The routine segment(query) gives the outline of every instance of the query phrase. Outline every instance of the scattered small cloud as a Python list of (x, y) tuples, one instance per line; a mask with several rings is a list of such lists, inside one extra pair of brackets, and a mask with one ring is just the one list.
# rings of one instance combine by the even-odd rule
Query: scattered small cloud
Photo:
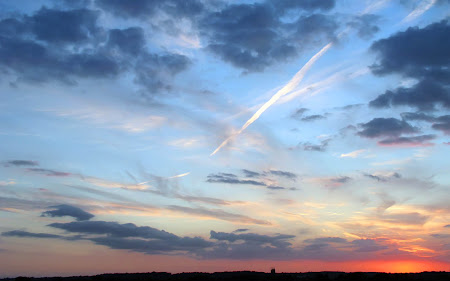
[(73, 175), (71, 173), (54, 170), (49, 169), (37, 168), (27, 168), (27, 171), (42, 174), (46, 176), (53, 177), (69, 177)]
[(303, 117), (300, 119), (301, 121), (310, 122), (323, 119), (327, 118), (323, 115), (319, 115), (317, 114), (315, 115), (311, 115)]
[(396, 172), (383, 173), (377, 172), (379, 173), (375, 173), (371, 174), (365, 173), (364, 176), (375, 180), (381, 182), (386, 182), (390, 180), (402, 178), (400, 174)]
[(36, 161), (26, 160), (8, 160), (7, 162), (6, 160), (5, 166), (20, 166), (18, 167), (25, 166), (37, 166), (40, 164)]
[(315, 144), (308, 142), (298, 144), (306, 151), (311, 151), (322, 152), (326, 151), (327, 148), (331, 140), (332, 139), (323, 139), (319, 144)]

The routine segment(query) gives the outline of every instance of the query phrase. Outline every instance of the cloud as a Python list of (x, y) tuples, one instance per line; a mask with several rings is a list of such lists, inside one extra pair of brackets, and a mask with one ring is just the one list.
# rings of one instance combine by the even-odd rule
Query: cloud
[[(414, 107), (422, 111), (428, 111), (435, 110), (438, 105), (448, 109), (450, 106), (450, 92), (448, 88), (450, 81), (450, 53), (447, 51), (450, 47), (450, 42), (440, 39), (450, 37), (450, 26), (447, 20), (431, 24), (423, 28), (413, 27), (407, 29), (406, 31), (397, 33), (385, 39), (378, 40), (372, 44), (371, 50), (377, 54), (378, 62), (371, 66), (372, 72), (377, 75), (383, 75), (395, 73), (400, 74), (405, 77), (417, 79), (417, 83), (410, 88), (400, 87), (394, 90), (389, 90), (370, 102), (369, 105), (376, 108), (405, 105), (406, 106)], [(415, 48), (410, 48), (413, 44)]]
[(364, 176), (376, 180), (380, 182), (386, 182), (393, 179), (397, 179), (401, 178), (401, 175), (399, 173), (395, 172), (394, 173), (390, 173), (386, 174), (380, 173), (369, 174), (365, 173)]
[(357, 31), (357, 35), (361, 38), (366, 40), (372, 38), (380, 29), (377, 25), (380, 19), (380, 17), (376, 15), (372, 14), (362, 14), (364, 15), (357, 16), (352, 19), (348, 24), (348, 26), (349, 26), (356, 29)]
[(62, 4), (63, 7), (72, 7), (70, 8), (77, 7), (86, 7), (91, 4), (91, 0), (52, 0), (56, 3), (54, 4), (57, 5)]
[[(215, 183), (238, 184), (252, 185), (259, 186), (263, 186), (269, 189), (274, 190), (284, 190), (288, 188), (280, 186), (276, 184), (277, 182), (274, 178), (270, 178), (270, 176), (274, 176), (284, 178), (295, 181), (297, 177), (297, 175), (291, 172), (285, 171), (275, 170), (271, 170), (260, 172), (260, 173), (244, 169), (242, 171), (246, 177), (251, 179), (243, 179), (234, 174), (229, 173), (225, 173), (209, 174), (207, 177), (206, 182)], [(290, 190), (295, 190), (295, 188), (290, 188)]]
[(263, 235), (252, 233), (239, 234), (231, 233), (220, 232), (210, 231), (210, 238), (220, 241), (236, 242), (237, 241), (249, 242), (259, 244), (264, 244), (268, 243), (275, 247), (284, 247), (292, 245), (284, 240), (295, 238), (295, 235), (289, 235), (281, 234), (273, 236)]
[[(323, 14), (309, 14), (311, 15), (303, 16), (299, 17), (297, 21), (292, 24), (293, 27), (295, 27), (296, 31), (294, 34), (303, 40), (305, 39), (310, 42), (324, 42), (321, 40), (326, 40), (327, 42), (336, 40), (335, 32), (338, 28), (338, 23), (331, 17), (327, 15)], [(305, 44), (301, 48), (305, 48), (307, 44), (302, 43)]]
[(13, 231), (4, 232), (3, 231), (2, 236), (11, 237), (31, 238), (63, 238), (63, 236), (53, 234), (43, 233), (33, 233), (25, 231), (15, 230)]
[(347, 241), (348, 240), (338, 237), (318, 237), (320, 238), (308, 239), (307, 239), (303, 241), (309, 244), (314, 244), (331, 243), (346, 243)]
[(60, 228), (72, 233), (77, 233), (77, 236), (72, 237), (43, 233), (34, 233), (23, 231), (11, 231), (2, 233), (2, 236), (29, 238), (52, 238), (68, 240), (87, 240), (93, 242), (98, 245), (102, 245), (114, 249), (123, 249), (150, 254), (168, 254), (174, 252), (180, 253), (180, 251), (194, 255), (196, 251), (213, 246), (213, 243), (199, 237), (180, 237), (171, 233), (148, 227), (138, 227), (131, 223), (125, 224), (120, 224), (112, 222), (96, 221), (86, 221), (66, 224), (56, 223), (49, 226)]
[(309, 0), (303, 1), (281, 0), (270, 0), (267, 2), (275, 7), (275, 9), (281, 13), (284, 13), (291, 10), (304, 10), (308, 11), (319, 10), (329, 10), (335, 7), (335, 0)]
[(37, 168), (27, 168), (26, 170), (30, 172), (33, 172), (43, 174), (46, 176), (55, 177), (68, 177), (73, 175), (71, 173), (54, 170), (49, 169)]
[(346, 176), (340, 176), (342, 177), (331, 178), (329, 179), (331, 182), (341, 184), (349, 182), (351, 179), (350, 177)]
[(402, 20), (402, 23), (409, 22), (414, 20), (419, 17), (428, 10), (439, 1), (437, 0), (428, 0), (424, 1), (421, 1), (419, 5), (409, 14)]
[(298, 144), (301, 145), (305, 151), (311, 151), (324, 152), (328, 146), (331, 140), (332, 139), (325, 139), (320, 142), (320, 144), (313, 144), (309, 142), (303, 143)]
[(244, 172), (245, 177), (253, 178), (254, 177), (259, 177), (263, 174), (257, 172), (245, 169), (242, 169), (243, 174)]
[(150, 254), (165, 254), (176, 253), (180, 254), (180, 251), (187, 252), (192, 254), (201, 249), (211, 247), (213, 244), (199, 237), (179, 237), (168, 240), (156, 240), (158, 239), (147, 240), (132, 238), (107, 237), (100, 237), (86, 238), (96, 244), (106, 246), (113, 249), (121, 249)]
[(285, 23), (280, 20), (278, 15), (292, 9), (331, 9), (334, 5), (334, 1), (319, 1), (312, 3), (313, 1), (302, 1), (297, 3), (293, 1), (272, 1), (259, 3), (243, 4), (234, 4), (226, 5), (223, 9), (209, 13), (205, 13), (198, 24), (201, 32), (207, 42), (207, 49), (234, 66), (243, 69), (248, 72), (262, 71), (269, 66), (297, 56), (302, 51), (308, 47), (315, 46), (335, 37), (334, 34), (338, 26), (333, 17), (328, 15), (318, 14), (300, 15), (294, 22)]
[(352, 158), (356, 158), (360, 155), (367, 151), (366, 149), (361, 149), (359, 150), (353, 151), (348, 153), (342, 154), (341, 153), (340, 158), (348, 158), (346, 157)]
[(179, 206), (172, 205), (168, 207), (171, 210), (189, 214), (205, 217), (213, 218), (228, 221), (247, 224), (270, 225), (272, 224), (268, 221), (256, 219), (243, 215), (231, 213), (218, 209), (195, 208)]
[(411, 225), (422, 225), (426, 223), (430, 218), (429, 216), (423, 215), (417, 212), (412, 212), (408, 213), (402, 213), (384, 214), (379, 217), (382, 221), (393, 224), (399, 224), (404, 225), (402, 224)]
[(136, 18), (145, 19), (151, 17), (157, 12), (164, 12), (177, 17), (193, 16), (198, 14), (203, 11), (204, 7), (201, 1), (194, 0), (188, 1), (171, 0), (163, 1), (144, 0), (138, 1), (105, 0), (96, 0), (95, 3), (101, 8), (117, 16), (125, 18)]
[[(18, 19), (5, 19), (0, 22), (0, 56), (1, 60), (0, 67), (17, 75), (20, 79), (31, 82), (42, 82), (50, 80), (57, 80), (69, 83), (73, 83), (72, 77), (87, 77), (102, 78), (114, 76), (119, 73), (119, 65), (109, 56), (99, 50), (93, 51), (84, 50), (73, 52), (59, 45), (64, 44), (84, 45), (86, 40), (98, 40), (87, 36), (97, 30), (96, 24), (98, 14), (88, 10), (61, 11), (43, 8), (31, 17), (24, 16)], [(68, 19), (63, 21), (57, 20), (62, 18)], [(53, 21), (61, 22), (63, 23), (54, 23)], [(67, 33), (65, 27), (67, 23)]]
[(384, 146), (409, 146), (407, 147), (414, 146), (429, 146), (434, 144), (427, 141), (434, 140), (436, 137), (436, 135), (428, 134), (430, 135), (423, 135), (411, 137), (395, 137), (382, 140), (377, 143)]
[(8, 160), (10, 161), (6, 161), (6, 165), (21, 166), (37, 166), (40, 164), (36, 161), (24, 160)]
[(40, 211), (40, 210), (45, 209), (50, 205), (54, 204), (56, 203), (49, 200), (32, 200), (22, 199), (11, 197), (5, 197), (1, 196), (0, 199), (0, 206), (2, 206), (2, 208), (9, 208), (21, 210), (25, 210)]
[(43, 7), (32, 16), (29, 18), (24, 18), (27, 26), (36, 37), (36, 39), (56, 44), (64, 44), (86, 42), (90, 37), (94, 37), (99, 35), (100, 30), (97, 26), (98, 11), (94, 11), (86, 9), (78, 9), (66, 11), (50, 9)]
[(377, 98), (369, 102), (369, 106), (377, 108), (381, 108), (404, 105), (414, 107), (423, 111), (429, 111), (434, 110), (436, 105), (440, 104), (446, 108), (450, 108), (450, 91), (440, 83), (432, 79), (423, 79), (410, 88), (398, 88), (392, 91), (388, 90), (383, 94), (378, 96)]
[(113, 13), (114, 15), (126, 18), (135, 17), (147, 17), (153, 15), (156, 11), (158, 7), (158, 1), (150, 1), (146, 0), (140, 1), (136, 1), (104, 0), (96, 0), (95, 2), (98, 6), (106, 11)]
[(135, 77), (134, 81), (152, 92), (171, 89), (172, 77), (190, 65), (190, 61), (186, 56), (166, 52), (150, 53), (145, 49), (146, 41), (141, 27), (131, 27), (124, 29), (107, 29), (98, 25), (99, 11), (86, 9), (58, 10), (43, 7), (30, 16), (24, 15), (17, 15), (13, 18), (6, 18), (0, 21), (0, 69), (15, 76), (19, 81), (32, 82), (39, 82), (58, 81), (71, 85), (76, 84), (78, 79), (90, 78), (97, 79), (107, 79), (117, 77), (120, 73), (130, 72)]
[(450, 134), (450, 115), (445, 115), (437, 117), (421, 112), (416, 113), (410, 112), (401, 113), (402, 119), (406, 120), (417, 121), (423, 121), (433, 123), (431, 127), (436, 130), (439, 130), (446, 134)]
[[(183, 194), (180, 191), (179, 182), (173, 179), (188, 175), (185, 173), (174, 176), (168, 177), (161, 177), (150, 175), (148, 175), (152, 180), (144, 182), (134, 185), (126, 185), (122, 188), (133, 189), (140, 192), (144, 192), (166, 197), (171, 198), (175, 198), (180, 199), (187, 202), (197, 202), (215, 205), (223, 205), (240, 204), (244, 202), (240, 201), (228, 201), (221, 199), (211, 197)], [(156, 189), (148, 189), (149, 186), (145, 184), (148, 183), (151, 182)]]
[(286, 234), (276, 234), (270, 235), (247, 232), (249, 229), (238, 229), (231, 233), (210, 231), (210, 241), (200, 237), (181, 237), (169, 232), (148, 226), (138, 226), (132, 223), (121, 223), (106, 221), (80, 221), (64, 223), (52, 223), (47, 226), (62, 230), (72, 235), (72, 236), (43, 233), (35, 233), (17, 230), (2, 233), (2, 236), (10, 237), (58, 239), (76, 241), (88, 241), (114, 249), (121, 249), (150, 254), (176, 254), (204, 259), (251, 259), (260, 258), (273, 260), (309, 259), (313, 258), (322, 259), (347, 259), (354, 258), (360, 252), (375, 252), (385, 250), (387, 246), (380, 244), (376, 239), (359, 239), (351, 241), (338, 237), (320, 237), (304, 240), (303, 245), (293, 246), (292, 240), (297, 236)]
[(144, 53), (137, 61), (135, 71), (136, 76), (135, 81), (148, 89), (159, 90), (165, 89), (166, 90), (170, 90), (171, 88), (167, 81), (171, 78), (189, 67), (191, 63), (189, 58), (183, 55), (170, 53), (162, 54), (154, 54)]
[(217, 55), (223, 60), (230, 63), (235, 66), (250, 71), (261, 71), (269, 65), (281, 59), (285, 60), (296, 55), (296, 48), (278, 34), (277, 29), (280, 23), (274, 15), (274, 10), (269, 6), (262, 3), (229, 5), (222, 10), (205, 16), (200, 25), (208, 36), (208, 49)]
[(278, 176), (287, 178), (293, 180), (295, 180), (297, 177), (297, 175), (291, 172), (276, 170), (269, 170), (267, 173)]
[(74, 206), (63, 204), (61, 205), (52, 206), (49, 208), (53, 208), (56, 210), (52, 210), (43, 212), (41, 216), (59, 217), (68, 216), (72, 217), (77, 219), (77, 221), (83, 221), (88, 220), (94, 217), (94, 215)]
[(135, 237), (151, 239), (172, 239), (178, 237), (175, 235), (170, 233), (163, 230), (159, 230), (151, 227), (146, 226), (140, 227), (134, 224), (130, 223), (121, 224), (116, 222), (98, 221), (77, 221), (79, 222), (59, 223), (52, 223), (47, 226), (64, 230), (68, 232), (80, 233), (85, 234), (92, 234), (109, 235), (115, 237)]
[(291, 246), (289, 240), (295, 237), (291, 235), (283, 235), (281, 234), (272, 236), (253, 233), (238, 234), (212, 231), (210, 233), (210, 239), (214, 239), (218, 241), (215, 246), (211, 251), (205, 251), (201, 253), (200, 257), (207, 259), (249, 259), (257, 259), (263, 257), (270, 260), (279, 259), (288, 259), (295, 255), (295, 251)]
[(271, 106), (275, 103), (282, 97), (293, 90), (302, 80), (306, 74), (309, 70), (319, 58), (323, 55), (333, 46), (333, 42), (329, 42), (331, 43), (326, 44), (322, 49), (309, 59), (307, 63), (293, 76), (289, 82), (280, 89), (267, 101), (263, 104), (241, 128), (240, 130), (230, 136), (221, 143), (210, 155), (211, 156), (216, 153), (231, 140), (240, 134), (249, 126), (254, 122)]
[(124, 249), (151, 254), (165, 254), (176, 251), (187, 251), (194, 252), (197, 250), (213, 246), (214, 244), (199, 237), (180, 237), (172, 233), (147, 226), (137, 226), (131, 223), (120, 224), (116, 222), (98, 221), (83, 221), (81, 222), (59, 223), (48, 224), (48, 226), (64, 230), (67, 232), (81, 234), (78, 240), (89, 240), (99, 245), (103, 245), (115, 249)]
[(450, 115), (445, 115), (437, 118), (436, 119), (437, 122), (432, 125), (432, 128), (441, 131), (447, 135), (450, 135)]
[(302, 119), (304, 113), (310, 110), (306, 108), (300, 108), (296, 110), (291, 116), (292, 118), (301, 120), (301, 117)]
[(0, 186), (5, 186), (17, 184), (16, 183), (14, 180), (9, 180), (7, 181), (0, 181)]
[(311, 115), (303, 117), (299, 120), (303, 121), (308, 122), (324, 119), (327, 118), (323, 115)]
[(322, 185), (331, 189), (334, 189), (339, 187), (351, 181), (352, 179), (351, 177), (347, 176), (339, 176), (337, 177), (328, 177), (310, 178), (309, 181), (313, 182), (311, 183), (316, 183)]
[(355, 251), (364, 252), (374, 252), (387, 249), (389, 248), (388, 246), (379, 244), (376, 240), (370, 239), (359, 239), (351, 242), (355, 247)]
[(125, 29), (111, 29), (109, 32), (108, 45), (111, 49), (118, 48), (121, 52), (126, 53), (132, 55), (137, 55), (142, 52), (145, 45), (144, 32), (142, 28), (138, 27), (132, 27)]
[(212, 183), (217, 183), (238, 184), (244, 184), (260, 186), (265, 186), (265, 183), (259, 181), (251, 180), (243, 180), (239, 179), (236, 175), (227, 173), (220, 173), (216, 174), (209, 174), (206, 181)]
[(111, 188), (119, 188), (133, 190), (145, 190), (149, 188), (150, 186), (144, 183), (137, 184), (133, 183), (126, 183), (114, 181), (111, 181), (99, 178), (87, 176), (81, 176), (81, 179), (86, 182), (100, 187)]
[(235, 229), (237, 230), (233, 231), (233, 233), (237, 233), (244, 232), (248, 231), (250, 229)]
[(197, 202), (215, 205), (229, 205), (235, 203), (242, 203), (239, 201), (228, 201), (221, 199), (209, 197), (199, 196), (179, 195), (174, 195), (175, 198), (178, 198), (188, 202)]
[[(449, 70), (446, 67), (450, 60), (450, 55), (447, 51), (450, 47), (450, 42), (439, 40), (442, 38), (447, 38), (450, 34), (450, 26), (446, 20), (440, 22), (431, 24), (423, 28), (412, 27), (403, 32), (399, 32), (387, 38), (376, 41), (371, 45), (371, 50), (378, 54), (378, 63), (372, 66), (372, 71), (376, 74), (380, 75), (392, 73), (399, 73), (409, 77), (421, 78), (426, 77), (435, 78), (436, 80), (447, 79)], [(415, 48), (409, 48), (414, 44)], [(447, 77), (443, 76), (447, 72)]]
[(412, 121), (423, 121), (432, 122), (436, 120), (437, 119), (433, 116), (426, 114), (422, 112), (417, 113), (409, 112), (400, 113), (403, 120)]
[(400, 120), (393, 118), (375, 118), (370, 121), (366, 123), (360, 124), (363, 130), (356, 133), (360, 136), (368, 138), (387, 137), (398, 137), (402, 134), (410, 134), (417, 133), (418, 129), (413, 127), (404, 120)]

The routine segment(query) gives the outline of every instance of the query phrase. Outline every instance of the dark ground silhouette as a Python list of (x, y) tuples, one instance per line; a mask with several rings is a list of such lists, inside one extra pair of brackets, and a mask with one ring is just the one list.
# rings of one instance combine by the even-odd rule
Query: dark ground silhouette
[(174, 274), (163, 272), (141, 273), (121, 274), (123, 273), (109, 274), (104, 274), (92, 276), (54, 277), (43, 277), (39, 278), (27, 277), (5, 278), (0, 281), (326, 281), (330, 280), (335, 281), (357, 281), (361, 280), (368, 281), (380, 281), (384, 280), (395, 281), (450, 281), (450, 272), (433, 272), (411, 273), (387, 273), (365, 272), (348, 273), (342, 272), (319, 272), (297, 273), (268, 273), (248, 271), (240, 271), (238, 272), (195, 273), (184, 273)]

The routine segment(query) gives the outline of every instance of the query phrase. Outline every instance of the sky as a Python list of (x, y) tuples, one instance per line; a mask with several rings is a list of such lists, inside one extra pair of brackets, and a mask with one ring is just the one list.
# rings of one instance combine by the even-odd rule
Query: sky
[(450, 269), (450, 1), (446, 0), (229, 0), (144, 0), (140, 1), (102, 0), (0, 0), (0, 277), (29, 276), (63, 276), (121, 272), (206, 272), (240, 270), (299, 272), (327, 270), (409, 272)]

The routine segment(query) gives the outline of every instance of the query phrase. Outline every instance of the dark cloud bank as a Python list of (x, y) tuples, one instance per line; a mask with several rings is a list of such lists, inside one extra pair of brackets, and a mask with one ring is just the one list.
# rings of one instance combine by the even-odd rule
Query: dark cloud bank
[(43, 7), (31, 15), (21, 15), (0, 20), (0, 67), (4, 72), (15, 76), (20, 81), (38, 83), (56, 80), (70, 85), (76, 84), (78, 79), (88, 78), (93, 79), (103, 79), (114, 78), (126, 72), (134, 74), (136, 82), (152, 91), (170, 87), (166, 79), (175, 75), (188, 67), (190, 61), (186, 56), (170, 53), (151, 53), (145, 50), (146, 41), (143, 29), (139, 27), (133, 27), (122, 29), (107, 29), (99, 25), (100, 10), (78, 9), (63, 10), (52, 8)]
[(304, 240), (302, 246), (294, 247), (291, 240), (297, 237), (293, 235), (283, 234), (268, 235), (252, 233), (247, 229), (239, 229), (231, 233), (211, 231), (209, 239), (201, 237), (182, 237), (166, 231), (147, 226), (137, 226), (132, 223), (124, 223), (90, 220), (94, 216), (77, 207), (63, 204), (52, 207), (56, 210), (45, 211), (41, 215), (55, 217), (70, 216), (75, 218), (79, 221), (51, 223), (46, 226), (63, 232), (62, 234), (44, 233), (35, 233), (22, 230), (7, 231), (1, 234), (5, 237), (32, 238), (37, 239), (59, 239), (72, 241), (87, 240), (99, 245), (105, 246), (114, 249), (120, 249), (151, 254), (182, 254), (201, 259), (215, 259), (219, 258), (238, 259), (242, 260), (260, 258), (280, 260), (290, 259), (315, 258), (332, 260), (339, 259), (349, 259), (375, 253), (389, 248), (380, 241), (372, 239), (359, 239), (351, 241), (337, 237), (322, 237)]
[(53, 210), (46, 211), (42, 213), (42, 216), (57, 217), (62, 217), (67, 216), (72, 217), (79, 221), (83, 221), (88, 220), (94, 217), (94, 215), (83, 210), (77, 207), (76, 207), (69, 205), (64, 204), (60, 205), (50, 207), (55, 209)]
[(402, 106), (416, 109), (418, 112), (406, 112), (402, 114), (402, 120), (391, 118), (376, 118), (360, 126), (364, 129), (357, 134), (363, 137), (373, 138), (388, 137), (378, 143), (382, 145), (431, 145), (430, 141), (437, 137), (433, 134), (409, 136), (404, 135), (420, 133), (419, 129), (410, 125), (407, 121), (419, 121), (431, 123), (431, 128), (446, 134), (450, 134), (450, 119), (448, 115), (438, 116), (431, 115), (430, 112), (441, 111), (448, 111), (450, 107), (450, 51), (450, 40), (450, 26), (448, 19), (428, 25), (422, 28), (412, 27), (403, 32), (399, 32), (387, 38), (376, 41), (372, 44), (371, 49), (377, 56), (377, 62), (370, 67), (375, 75), (382, 76), (390, 74), (396, 74), (418, 81), (410, 87), (400, 87), (387, 91), (374, 99), (368, 104), (373, 108), (385, 108)]
[(371, 67), (372, 73), (378, 76), (393, 74), (401, 75), (406, 78), (414, 79), (416, 83), (409, 87), (400, 87), (389, 90), (369, 102), (369, 106), (376, 109), (380, 109), (392, 107), (408, 107), (418, 112), (405, 112), (401, 114), (401, 119), (393, 118), (375, 118), (365, 123), (358, 124), (360, 129), (357, 133), (360, 137), (378, 139), (378, 144), (386, 146), (424, 146), (433, 145), (437, 135), (433, 134), (423, 134), (421, 127), (414, 126), (409, 122), (426, 122), (431, 124), (430, 128), (448, 135), (450, 134), (450, 115), (436, 116), (431, 112), (446, 111), (450, 110), (450, 55), (448, 51), (450, 47), (450, 25), (447, 19), (421, 28), (417, 27), (410, 27), (406, 31), (395, 33), (387, 38), (375, 41), (370, 49), (377, 57), (377, 61)]
[[(56, 2), (54, 7), (44, 6), (31, 14), (18, 14), (0, 19), (0, 69), (16, 77), (18, 81), (35, 82), (59, 81), (71, 85), (76, 84), (79, 79), (110, 79), (129, 72), (134, 76), (135, 82), (153, 92), (171, 89), (172, 80), (175, 75), (188, 68), (192, 62), (187, 56), (168, 52), (150, 52), (143, 27), (148, 28), (143, 22), (150, 23), (151, 28), (148, 32), (163, 32), (174, 37), (181, 32), (175, 23), (180, 18), (188, 20), (197, 34), (206, 42), (205, 49), (226, 62), (247, 72), (261, 71), (274, 64), (294, 58), (308, 49), (336, 39), (336, 32), (342, 26), (349, 25), (357, 29), (360, 36), (369, 37), (377, 31), (375, 15), (353, 17), (347, 22), (331, 13), (335, 5), (335, 0), (300, 1), (280, 0), (268, 0), (257, 3), (241, 4), (234, 4), (218, 1), (193, 1), (173, 0), (160, 1), (146, 0), (141, 1), (98, 0), (94, 1), (72, 1)], [(121, 29), (110, 29), (100, 25), (99, 18), (103, 14), (124, 19), (135, 19), (134, 25)], [(281, 17), (290, 15), (295, 17), (291, 22), (282, 21)], [(164, 14), (168, 17), (163, 21), (157, 20), (156, 14)]]

